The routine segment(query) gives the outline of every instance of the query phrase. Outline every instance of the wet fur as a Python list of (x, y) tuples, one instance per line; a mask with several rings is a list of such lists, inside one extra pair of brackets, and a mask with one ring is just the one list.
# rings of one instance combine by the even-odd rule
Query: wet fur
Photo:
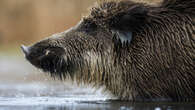
[[(92, 8), (89, 15), (82, 20), (81, 27), (77, 26), (78, 30), (61, 33), (58, 35), (61, 37), (51, 37), (44, 41), (44, 43), (48, 43), (55, 47), (61, 45), (64, 50), (65, 56), (58, 55), (55, 57), (52, 56), (50, 60), (46, 59), (42, 59), (37, 67), (50, 72), (52, 77), (58, 77), (63, 80), (68, 76), (79, 83), (83, 82), (93, 84), (96, 86), (106, 86), (106, 89), (122, 100), (141, 101), (195, 101), (195, 19), (195, 0), (164, 0), (161, 4), (155, 5), (150, 5), (128, 1), (113, 1), (101, 3), (97, 6)], [(129, 31), (133, 33), (132, 43), (121, 43), (116, 37), (115, 30)], [(39, 42), (33, 47), (40, 47), (43, 42)]]

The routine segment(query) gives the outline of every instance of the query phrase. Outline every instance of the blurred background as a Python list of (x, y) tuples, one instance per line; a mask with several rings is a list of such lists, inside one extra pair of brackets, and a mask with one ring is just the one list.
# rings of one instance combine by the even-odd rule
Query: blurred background
[(55, 33), (64, 31), (77, 23), (80, 19), (82, 15), (87, 13), (88, 11), (88, 7), (93, 4), (96, 0), (0, 0), (0, 52), (5, 51), (20, 51), (18, 50), (21, 44), (30, 44), (37, 41), (49, 36)]

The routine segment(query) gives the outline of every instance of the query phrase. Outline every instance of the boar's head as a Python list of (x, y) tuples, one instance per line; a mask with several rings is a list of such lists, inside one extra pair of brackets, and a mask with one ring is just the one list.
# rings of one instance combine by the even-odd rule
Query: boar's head
[[(38, 68), (42, 69), (44, 71), (51, 73), (52, 76), (59, 76), (61, 79), (66, 77), (67, 73), (72, 76), (79, 70), (79, 72), (85, 68), (91, 68), (94, 66), (99, 69), (101, 68), (96, 66), (103, 65), (103, 61), (107, 65), (112, 66), (112, 59), (114, 58), (114, 54), (112, 50), (117, 46), (127, 45), (131, 44), (134, 35), (137, 31), (140, 26), (145, 22), (147, 15), (147, 7), (142, 4), (139, 4), (128, 1), (124, 2), (111, 2), (103, 3), (99, 5), (92, 8), (89, 15), (85, 17), (75, 26), (68, 30), (64, 32), (53, 35), (52, 36), (34, 44), (34, 45), (28, 47), (23, 45), (22, 44), (22, 49), (25, 54), (27, 60), (32, 64)], [(105, 73), (105, 67), (102, 67), (102, 69)], [(110, 66), (107, 69), (111, 70)]]

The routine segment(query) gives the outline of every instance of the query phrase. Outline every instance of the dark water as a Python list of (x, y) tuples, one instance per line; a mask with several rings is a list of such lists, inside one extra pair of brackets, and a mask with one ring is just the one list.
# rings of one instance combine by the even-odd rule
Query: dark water
[(32, 105), (4, 105), (0, 107), (0, 110), (193, 110), (195, 109), (195, 105), (194, 104), (186, 103), (176, 103), (172, 104), (168, 103), (139, 103), (121, 102), (100, 102), (97, 101), (93, 102), (74, 102), (70, 103), (70, 102), (65, 103), (65, 102), (62, 104), (53, 105), (48, 104)]
[(195, 110), (195, 103), (136, 103), (116, 101), (107, 101), (114, 98), (107, 93), (102, 93), (101, 89), (90, 88), (89, 86), (82, 86), (78, 87), (73, 83), (69, 81), (65, 82), (55, 81), (52, 80), (41, 72), (33, 67), (25, 61), (23, 57), (16, 57), (4, 55), (0, 55), (0, 110)]

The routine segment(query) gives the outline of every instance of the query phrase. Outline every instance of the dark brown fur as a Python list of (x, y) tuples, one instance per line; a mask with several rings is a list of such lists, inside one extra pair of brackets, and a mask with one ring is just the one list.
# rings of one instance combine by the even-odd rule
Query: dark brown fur
[[(105, 2), (92, 8), (89, 15), (82, 20), (76, 27), (66, 32), (64, 32), (39, 42), (28, 48), (30, 51), (26, 57), (31, 63), (37, 67), (49, 72), (54, 77), (58, 77), (63, 80), (69, 76), (78, 82), (90, 83), (96, 86), (104, 86), (113, 94), (122, 100), (141, 101), (156, 101), (160, 100), (173, 101), (195, 101), (195, 0), (164, 0), (161, 4), (155, 5), (150, 5), (129, 1), (125, 1), (115, 2), (117, 1)], [(122, 35), (133, 37), (130, 42), (124, 41), (123, 43), (119, 36)]]

